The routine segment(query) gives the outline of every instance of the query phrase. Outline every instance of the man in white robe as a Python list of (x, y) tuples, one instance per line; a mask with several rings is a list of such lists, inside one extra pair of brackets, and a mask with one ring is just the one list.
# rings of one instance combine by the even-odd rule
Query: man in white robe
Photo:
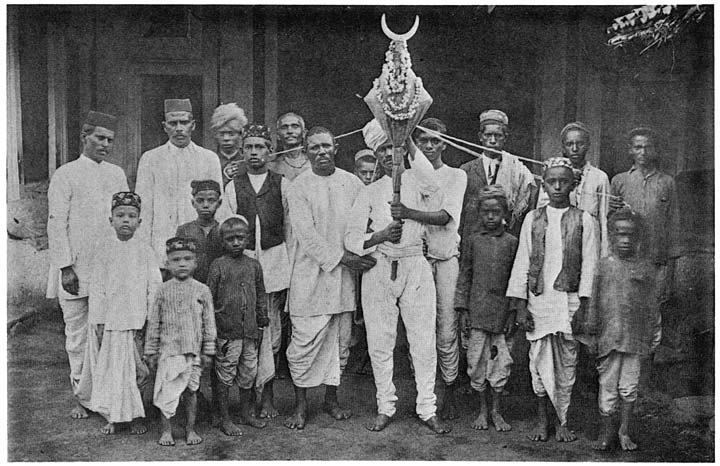
[[(47, 293), (47, 298), (58, 298), (65, 322), (66, 348), (70, 365), (70, 378), (73, 394), (77, 396), (78, 386), (81, 375), (87, 335), (88, 306), (87, 289), (93, 251), (97, 243), (114, 234), (108, 220), (110, 213), (110, 200), (115, 192), (128, 190), (126, 177), (122, 168), (107, 162), (111, 154), (116, 126), (116, 117), (91, 110), (84, 123), (81, 132), (83, 151), (79, 158), (60, 167), (52, 176), (48, 191), (48, 222), (47, 226), (50, 256), (50, 266)], [(87, 411), (76, 398), (76, 405), (71, 412), (71, 418), (87, 418)]]
[(165, 243), (168, 239), (174, 237), (178, 226), (196, 219), (197, 214), (191, 203), (191, 181), (196, 180), (212, 179), (222, 186), (222, 177), (219, 159), (216, 154), (195, 144), (190, 138), (195, 126), (189, 99), (169, 99), (164, 102), (165, 118), (162, 125), (169, 138), (168, 143), (144, 153), (139, 162), (135, 191), (140, 195), (143, 201), (142, 221), (144, 226), (138, 232), (140, 239), (153, 248), (160, 264), (164, 265), (166, 260)]
[(297, 242), (288, 297), (290, 315), (293, 327), (291, 341), (287, 350), (288, 363), (295, 390), (296, 403), (294, 413), (285, 422), (285, 426), (292, 429), (304, 429), (307, 416), (306, 389), (322, 384), (326, 386), (324, 408), (336, 420), (349, 419), (351, 412), (340, 407), (336, 394), (342, 372), (347, 362), (351, 332), (352, 316), (355, 306), (354, 270), (364, 271), (372, 267), (376, 260), (353, 254), (345, 250), (343, 243), (349, 211), (363, 184), (355, 175), (335, 167), (336, 144), (331, 132), (323, 128), (313, 128), (307, 134), (307, 152), (312, 168), (304, 172), (293, 181), (288, 192), (289, 209), (293, 232)]

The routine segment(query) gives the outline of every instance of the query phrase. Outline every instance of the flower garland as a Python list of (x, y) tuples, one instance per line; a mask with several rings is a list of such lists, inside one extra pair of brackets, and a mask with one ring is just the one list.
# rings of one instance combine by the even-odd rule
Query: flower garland
[[(408, 78), (412, 63), (406, 47), (398, 46), (395, 42), (391, 42), (390, 46), (385, 55), (385, 62), (380, 78), (374, 80), (373, 90), (386, 115), (395, 120), (406, 120), (413, 117), (418, 106), (420, 95), (423, 89), (422, 80), (417, 76), (415, 80), (415, 92), (411, 94)], [(388, 95), (383, 99), (381, 82), (388, 91)], [(398, 64), (392, 59), (398, 57)]]

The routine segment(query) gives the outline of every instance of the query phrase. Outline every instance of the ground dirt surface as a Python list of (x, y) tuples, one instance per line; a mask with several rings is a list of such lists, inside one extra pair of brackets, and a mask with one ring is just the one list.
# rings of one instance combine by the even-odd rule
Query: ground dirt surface
[[(381, 433), (369, 433), (364, 427), (375, 415), (375, 391), (372, 377), (355, 374), (350, 365), (338, 393), (342, 403), (353, 409), (354, 416), (346, 421), (335, 421), (321, 410), (323, 389), (309, 390), (311, 416), (304, 431), (291, 431), (283, 426), (283, 420), (292, 408), (293, 396), (291, 381), (286, 378), (275, 382), (276, 405), (282, 414), (261, 431), (241, 425), (244, 435), (236, 438), (226, 437), (205, 419), (198, 424), (198, 433), (205, 438), (203, 443), (192, 447), (185, 445), (181, 418), (174, 421), (175, 447), (158, 447), (159, 429), (157, 419), (152, 421), (147, 435), (132, 436), (126, 428), (111, 436), (101, 434), (102, 418), (95, 414), (84, 420), (70, 420), (71, 400), (62, 323), (58, 318), (41, 321), (8, 337), (8, 460), (13, 461), (118, 461), (167, 460), (386, 460), (545, 461), (668, 461), (694, 462), (714, 460), (714, 439), (707, 427), (672, 424), (667, 407), (648, 398), (640, 404), (630, 432), (641, 448), (633, 453), (593, 451), (589, 444), (597, 437), (598, 421), (596, 401), (575, 395), (569, 415), (570, 426), (579, 435), (576, 442), (561, 445), (553, 439), (544, 443), (533, 443), (525, 438), (533, 425), (535, 405), (528, 383), (516, 382), (509, 387), (511, 394), (503, 398), (505, 418), (512, 426), (512, 432), (476, 431), (469, 427), (478, 411), (477, 397), (466, 391), (461, 396), (462, 417), (448, 423), (454, 428), (450, 435), (436, 436), (414, 416), (415, 391), (406, 360), (401, 356), (397, 357), (395, 381), (399, 395), (398, 411), (389, 427)], [(237, 406), (237, 391), (232, 390), (231, 405)]]

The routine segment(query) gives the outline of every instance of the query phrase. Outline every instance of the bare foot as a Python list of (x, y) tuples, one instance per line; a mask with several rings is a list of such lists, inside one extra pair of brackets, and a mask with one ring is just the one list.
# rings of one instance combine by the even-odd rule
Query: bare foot
[(147, 427), (145, 423), (142, 419), (136, 419), (131, 422), (130, 429), (130, 433), (133, 435), (141, 435), (146, 433), (147, 431)]
[(511, 430), (511, 426), (507, 423), (498, 411), (491, 411), (491, 417), (495, 426), (497, 432), (506, 432)]
[(306, 411), (302, 410), (301, 411), (297, 411), (293, 413), (290, 417), (285, 420), (284, 424), (286, 428), (300, 430), (304, 429), (307, 415)]
[(378, 414), (375, 418), (372, 424), (366, 425), (366, 429), (373, 432), (379, 432), (385, 429), (389, 425), (392, 420), (391, 417), (384, 414)]
[(262, 419), (268, 419), (277, 417), (279, 414), (278, 410), (274, 407), (273, 403), (268, 401), (269, 402), (263, 402), (258, 417)]
[(221, 421), (220, 425), (220, 429), (225, 435), (230, 436), (241, 436), (242, 432), (230, 419), (226, 419)]
[(432, 417), (425, 421), (424, 422), (431, 430), (437, 434), (445, 434), (451, 432), (451, 428), (442, 424), (436, 415)]
[(87, 410), (78, 402), (77, 401), (75, 405), (72, 409), (70, 415), (72, 419), (85, 419), (89, 417)]
[(577, 438), (574, 432), (567, 428), (567, 426), (560, 425), (556, 425), (555, 431), (556, 429), (555, 435), (556, 441), (561, 442), (571, 442), (576, 440)]
[(614, 441), (614, 437), (615, 433), (613, 427), (612, 418), (608, 416), (601, 415), (600, 419), (601, 423), (601, 427), (599, 436), (597, 440), (591, 444), (593, 449), (603, 451), (608, 450)]
[(193, 430), (186, 429), (186, 444), (189, 445), (196, 445), (202, 442), (203, 441), (202, 437), (201, 437)]
[(481, 412), (471, 425), (472, 428), (478, 430), (487, 430), (488, 426), (487, 413), (483, 412)]
[(101, 432), (106, 435), (114, 434), (115, 432), (115, 425), (112, 423), (108, 422), (106, 425), (101, 428)]
[(252, 416), (250, 412), (248, 412), (240, 416), (243, 424), (256, 428), (260, 429), (266, 427), (267, 423)]
[(450, 420), (456, 419), (459, 415), (459, 411), (457, 405), (456, 399), (456, 395), (451, 389), (447, 389), (446, 394), (441, 415), (443, 419)]
[(350, 418), (352, 415), (352, 411), (348, 409), (341, 408), (339, 404), (335, 402), (331, 403), (325, 402), (323, 406), (324, 410), (332, 417), (337, 420), (344, 420)]
[(618, 437), (621, 448), (625, 451), (633, 451), (638, 449), (637, 445), (632, 441), (627, 433), (618, 432)]
[(172, 436), (172, 432), (163, 432), (159, 440), (158, 439), (158, 444), (162, 446), (174, 446), (175, 442)]
[(536, 426), (527, 436), (529, 440), (536, 441), (545, 442), (548, 438), (547, 429), (547, 425), (543, 422), (539, 422)]

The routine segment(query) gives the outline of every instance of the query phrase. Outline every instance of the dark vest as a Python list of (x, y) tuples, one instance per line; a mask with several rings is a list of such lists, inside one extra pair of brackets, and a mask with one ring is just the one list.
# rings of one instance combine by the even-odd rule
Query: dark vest
[(261, 249), (265, 250), (278, 245), (284, 241), (284, 211), (282, 202), (281, 187), (282, 175), (269, 171), (265, 180), (259, 192), (255, 193), (246, 170), (242, 169), (236, 175), (233, 180), (236, 193), (237, 207), (236, 213), (245, 217), (250, 225), (247, 249), (255, 250), (255, 218), (259, 215), (261, 230)]
[[(583, 211), (571, 205), (561, 218), (562, 251), (563, 257), (561, 270), (553, 285), (554, 290), (565, 292), (577, 292), (579, 288), (582, 260)], [(542, 272), (545, 254), (545, 237), (548, 224), (546, 206), (532, 212), (531, 247), (530, 261), (528, 275), (528, 287), (535, 296), (542, 294), (544, 287)]]

